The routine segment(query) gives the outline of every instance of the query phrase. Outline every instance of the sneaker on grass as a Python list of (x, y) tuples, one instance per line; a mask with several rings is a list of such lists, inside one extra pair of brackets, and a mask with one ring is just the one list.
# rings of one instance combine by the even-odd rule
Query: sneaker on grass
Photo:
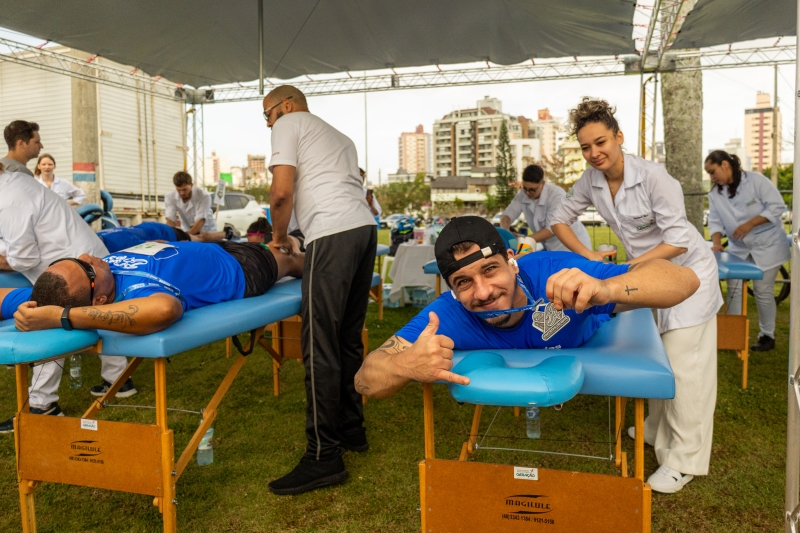
[[(129, 378), (123, 385), (117, 393), (116, 398), (127, 398), (138, 393), (137, 389), (135, 388), (131, 378)], [(100, 384), (95, 386), (90, 389), (91, 394), (96, 397), (102, 397), (110, 388), (112, 384), (105, 380)]]
[(683, 474), (667, 466), (662, 465), (647, 479), (647, 483), (650, 484), (652, 490), (661, 493), (671, 494), (679, 491), (688, 483), (692, 480), (694, 476), (689, 474)]
[(280, 495), (296, 495), (319, 488), (340, 483), (346, 480), (349, 474), (345, 467), (341, 456), (329, 460), (317, 461), (304, 456), (298, 465), (288, 474), (267, 484), (273, 493)]
[[(42, 409), (31, 407), (30, 414), (56, 416), (65, 416), (56, 401), (47, 408)], [(13, 433), (13, 416), (0, 424), (0, 433)]]
[(775, 350), (775, 342), (774, 338), (766, 335), (762, 335), (755, 344), (750, 347), (750, 351), (759, 352)]

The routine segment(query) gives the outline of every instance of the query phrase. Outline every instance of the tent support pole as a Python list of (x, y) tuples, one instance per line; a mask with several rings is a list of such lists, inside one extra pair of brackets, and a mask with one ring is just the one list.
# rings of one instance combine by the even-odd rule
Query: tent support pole
[(264, 69), (263, 65), (264, 41), (263, 7), (263, 0), (258, 0), (258, 35), (259, 57), (259, 95), (264, 96)]
[[(797, 519), (800, 512), (798, 505), (798, 491), (800, 483), (800, 390), (798, 380), (800, 365), (800, 289), (800, 243), (798, 243), (798, 230), (800, 226), (800, 220), (793, 218), (792, 227), (792, 250), (791, 279), (796, 289), (790, 296), (790, 321), (788, 369), (786, 473), (785, 510), (785, 532), (790, 533), (797, 531)], [(800, 125), (800, 110), (796, 107), (800, 99), (800, 69), (796, 69), (795, 101), (795, 127), (794, 160), (795, 168), (800, 168), (800, 145), (797, 141), (797, 132)], [(800, 209), (800, 178), (793, 176), (793, 210)], [(798, 21), (800, 21), (800, 0), (798, 0)], [(800, 51), (800, 40), (798, 40), (796, 53)], [(774, 168), (778, 161), (773, 161)]]

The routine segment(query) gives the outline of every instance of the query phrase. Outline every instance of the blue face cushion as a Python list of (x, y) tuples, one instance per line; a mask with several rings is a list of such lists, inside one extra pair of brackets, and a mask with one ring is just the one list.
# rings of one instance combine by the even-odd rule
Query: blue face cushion
[(456, 401), (482, 405), (505, 406), (526, 406), (533, 405), (544, 407), (561, 404), (573, 398), (580, 390), (584, 381), (584, 369), (582, 363), (572, 356), (552, 356), (535, 365), (524, 368), (509, 368), (503, 356), (490, 352), (472, 352), (464, 357), (452, 370), (456, 374), (470, 378), (470, 385), (449, 384), (450, 393)]

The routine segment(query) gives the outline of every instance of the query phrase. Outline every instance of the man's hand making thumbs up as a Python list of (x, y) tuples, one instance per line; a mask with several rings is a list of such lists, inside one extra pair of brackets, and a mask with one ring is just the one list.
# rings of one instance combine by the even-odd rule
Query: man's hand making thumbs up
[(439, 318), (434, 312), (430, 312), (428, 324), (413, 344), (400, 337), (393, 336), (382, 346), (368, 356), (355, 378), (355, 386), (357, 391), (367, 396), (381, 398), (390, 396), (412, 380), (425, 383), (444, 381), (465, 385), (469, 385), (469, 378), (451, 373), (454, 343), (449, 337), (436, 334), (439, 326)]

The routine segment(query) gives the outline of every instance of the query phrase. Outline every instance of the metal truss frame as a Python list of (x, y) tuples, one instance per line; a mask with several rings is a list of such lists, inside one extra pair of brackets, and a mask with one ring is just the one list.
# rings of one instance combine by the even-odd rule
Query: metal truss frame
[[(452, 68), (437, 66), (369, 73), (363, 76), (357, 76), (350, 73), (289, 81), (310, 96), (371, 92), (407, 89), (573, 79), (577, 78), (614, 76), (639, 72), (640, 56), (625, 56), (544, 60), (509, 66), (500, 66), (487, 63), (485, 67)], [(0, 61), (6, 61), (99, 83), (171, 99), (185, 99), (187, 93), (181, 90), (183, 86), (158, 77), (151, 77), (137, 69), (129, 70), (106, 64), (97, 56), (82, 57), (81, 53), (67, 49), (53, 50), (24, 44), (0, 38)], [(794, 45), (756, 48), (736, 48), (670, 53), (655, 51), (665, 70), (680, 70), (711, 69), (795, 63)], [(204, 104), (254, 100), (262, 99), (257, 81), (252, 83), (212, 87), (211, 98), (203, 101)], [(267, 80), (267, 87), (283, 82)], [(698, 56), (701, 60), (697, 66), (696, 61), (684, 61)], [(661, 0), (663, 6), (673, 0)], [(650, 41), (660, 38), (658, 33)], [(651, 63), (643, 52), (646, 63)]]
[(175, 90), (181, 86), (159, 77), (152, 77), (138, 69), (128, 69), (104, 63), (100, 56), (87, 54), (67, 48), (45, 48), (46, 42), (39, 46), (28, 45), (0, 37), (0, 60), (102, 84), (164, 98), (173, 99), (183, 99), (175, 94)]

